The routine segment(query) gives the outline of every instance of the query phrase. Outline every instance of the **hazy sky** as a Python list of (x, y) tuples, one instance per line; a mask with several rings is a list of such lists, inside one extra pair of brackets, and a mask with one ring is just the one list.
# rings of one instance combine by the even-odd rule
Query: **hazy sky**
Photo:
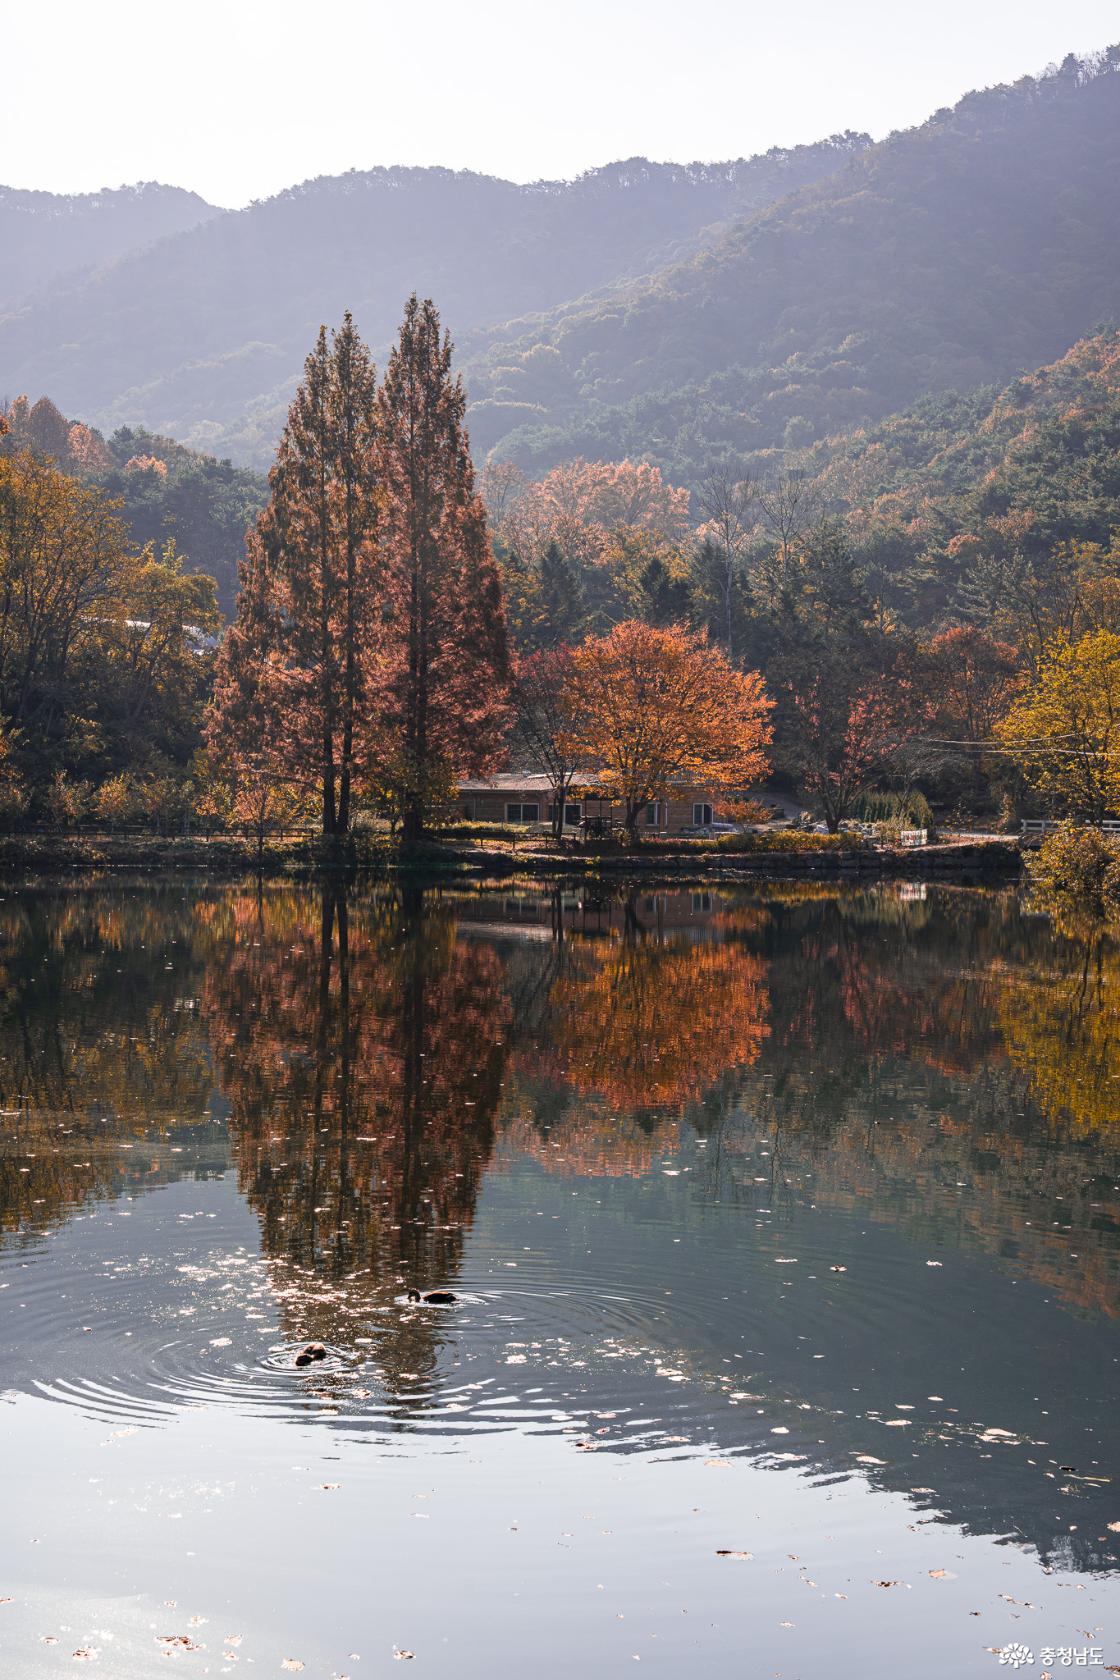
[(386, 4), (379, 0), (73, 0), (0, 0), (3, 125), (0, 183), (76, 192), (148, 178), (193, 187), (215, 203), (238, 205), (314, 175), (382, 164), (444, 164), (523, 180), (572, 175), (592, 165), (635, 155), (681, 160), (736, 157), (854, 127), (878, 135), (919, 121), (972, 88), (1013, 79), (1071, 51), (1092, 50), (1120, 37), (1116, 0), (765, 0), (447, 0)]

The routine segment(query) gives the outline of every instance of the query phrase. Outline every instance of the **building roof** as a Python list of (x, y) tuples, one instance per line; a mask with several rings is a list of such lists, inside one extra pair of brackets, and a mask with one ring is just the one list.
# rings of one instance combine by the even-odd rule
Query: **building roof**
[(522, 793), (545, 794), (551, 793), (553, 785), (550, 777), (545, 772), (522, 771), (498, 773), (487, 779), (462, 779), (457, 783), (459, 793)]
[[(535, 797), (551, 795), (553, 791), (552, 778), (545, 772), (525, 770), (497, 773), (489, 778), (460, 780), (457, 784), (458, 794), (492, 794), (529, 795)], [(598, 798), (602, 783), (602, 773), (591, 769), (577, 769), (570, 777), (568, 791), (573, 802), (585, 797)], [(702, 789), (689, 784), (680, 784), (678, 791), (682, 798)], [(601, 796), (608, 800), (613, 796), (607, 791)]]

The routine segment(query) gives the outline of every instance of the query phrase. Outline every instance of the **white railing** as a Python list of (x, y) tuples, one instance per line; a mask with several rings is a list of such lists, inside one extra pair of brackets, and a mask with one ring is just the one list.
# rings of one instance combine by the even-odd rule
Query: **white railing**
[[(1023, 819), (1021, 825), (1022, 835), (1044, 835), (1062, 825), (1059, 821), (1052, 819)], [(1105, 834), (1120, 835), (1120, 820), (1108, 819), (1097, 823), (1081, 824), (1077, 826), (1092, 828)]]

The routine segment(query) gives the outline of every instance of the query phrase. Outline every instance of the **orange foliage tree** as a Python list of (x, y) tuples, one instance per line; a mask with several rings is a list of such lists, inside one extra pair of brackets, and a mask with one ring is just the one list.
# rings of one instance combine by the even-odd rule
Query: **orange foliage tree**
[(975, 626), (958, 626), (937, 634), (925, 647), (920, 671), (927, 685), (927, 694), (936, 717), (965, 740), (974, 743), (988, 740), (997, 721), (1009, 708), (1022, 680), (1015, 648), (1007, 642), (997, 641)]
[(598, 767), (603, 785), (624, 805), (626, 827), (633, 838), (640, 813), (651, 801), (669, 798), (687, 788), (726, 792), (756, 780), (766, 769), (765, 749), (772, 736), (767, 718), (771, 705), (758, 672), (740, 673), (703, 636), (684, 625), (659, 628), (628, 620), (603, 637), (588, 638), (573, 654), (571, 724), (566, 738), (569, 754)]
[(687, 533), (689, 518), (689, 491), (664, 482), (659, 468), (644, 462), (591, 462), (579, 459), (555, 467), (537, 482), (528, 482), (507, 462), (488, 469), (483, 487), (491, 522), (500, 541), (527, 562), (538, 562), (552, 540), (573, 558), (595, 561), (607, 532), (621, 526), (654, 532), (671, 541), (681, 541)]

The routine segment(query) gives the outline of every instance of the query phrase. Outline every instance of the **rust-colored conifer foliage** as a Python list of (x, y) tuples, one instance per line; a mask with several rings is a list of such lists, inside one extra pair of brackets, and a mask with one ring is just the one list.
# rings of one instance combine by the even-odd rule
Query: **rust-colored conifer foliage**
[(420, 838), (426, 817), (461, 769), (483, 772), (498, 762), (506, 716), (506, 641), (502, 595), (463, 427), (465, 395), (451, 368), (452, 347), (432, 303), (412, 297), (381, 388), (349, 314), (330, 341), (322, 328), (291, 409), (272, 473), (270, 503), (247, 542), (236, 621), (223, 648), (208, 732), (209, 745), (236, 777), (272, 779), (315, 791), (326, 836), (346, 835), (358, 795), (400, 819), (406, 845)]
[(384, 798), (400, 816), (404, 844), (414, 843), (423, 830), (425, 813), (450, 785), (456, 772), (483, 773), (498, 763), (506, 721), (507, 648), (500, 576), (491, 551), (483, 503), (477, 492), (463, 419), (466, 400), (460, 380), (451, 373), (451, 344), (433, 304), (411, 296), (378, 398), (377, 418), (380, 477), (385, 500), (380, 543), (385, 621), (378, 656), (379, 751)]
[(271, 500), (247, 543), (237, 618), (223, 646), (209, 726), (210, 745), (247, 775), (299, 782), (318, 791), (324, 834), (345, 834), (349, 827), (356, 769), (369, 718), (370, 658), (379, 571), (376, 540), (379, 501), (375, 439), (375, 373), (369, 356), (348, 314), (329, 342), (322, 328), (290, 411), (270, 480)]

